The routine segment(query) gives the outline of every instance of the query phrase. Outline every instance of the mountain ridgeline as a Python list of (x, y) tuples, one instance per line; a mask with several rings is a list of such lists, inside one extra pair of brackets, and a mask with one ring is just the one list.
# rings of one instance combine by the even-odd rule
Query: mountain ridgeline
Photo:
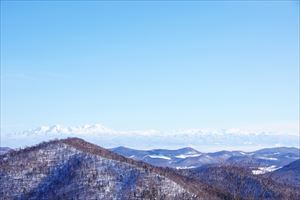
[(286, 184), (289, 184), (300, 188), (300, 159), (297, 160), (277, 170), (272, 173), (271, 174), (272, 179), (276, 180), (278, 182)]
[(171, 170), (155, 167), (140, 161), (132, 160), (77, 138), (70, 138), (72, 139), (57, 140), (44, 143), (17, 151), (13, 151), (3, 155), (0, 158), (0, 164), (1, 170), (0, 179), (1, 191), (0, 196), (4, 199), (183, 199), (222, 199), (227, 198), (222, 193), (206, 185), (196, 184), (187, 177), (182, 176)]
[[(131, 150), (130, 152), (123, 148), (108, 150), (78, 138), (70, 138), (46, 142), (20, 150), (12, 150), (0, 156), (0, 195), (1, 199), (102, 199), (114, 199), (135, 200), (139, 199), (194, 200), (249, 199), (300, 199), (299, 189), (296, 184), (287, 184), (282, 181), (277, 181), (275, 172), (282, 176), (287, 172), (296, 175), (298, 163), (281, 168), (282, 171), (275, 171), (273, 176), (259, 175), (254, 175), (249, 168), (226, 164), (222, 165), (203, 165), (199, 167), (191, 168), (161, 167), (149, 164), (143, 160), (136, 159), (138, 150)], [(170, 161), (173, 151), (160, 149), (153, 152), (139, 152), (141, 157), (147, 156), (152, 159), (161, 159)], [(193, 158), (203, 154), (191, 148), (184, 148), (177, 151), (177, 159)], [(128, 152), (123, 156), (114, 152), (121, 151)], [(292, 180), (297, 182), (297, 178)]]
[(206, 153), (200, 152), (192, 148), (185, 148), (174, 150), (159, 149), (149, 150), (140, 150), (132, 149), (124, 147), (118, 147), (110, 149), (114, 152), (127, 157), (146, 162), (153, 165), (164, 167), (169, 167), (179, 169), (187, 169), (200, 167), (204, 165), (213, 164), (224, 164), (237, 165), (246, 167), (259, 168), (267, 168), (270, 170), (274, 170), (282, 167), (300, 158), (300, 150), (296, 148), (292, 147), (284, 147), (268, 148), (255, 151), (251, 152), (235, 151), (221, 151), (210, 153)]
[(3, 154), (7, 153), (8, 151), (13, 150), (8, 147), (0, 147), (0, 155)]

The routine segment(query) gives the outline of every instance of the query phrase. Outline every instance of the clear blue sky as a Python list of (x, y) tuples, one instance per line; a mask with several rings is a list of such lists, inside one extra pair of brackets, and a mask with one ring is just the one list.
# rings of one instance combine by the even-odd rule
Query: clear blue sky
[(118, 129), (157, 129), (168, 130), (180, 128), (200, 128), (204, 127), (219, 128), (246, 126), (259, 124), (296, 122), (299, 118), (299, 2), (192, 2), (50, 2), (11, 2), (1, 1), (1, 131), (7, 132), (35, 127), (44, 124), (58, 124), (73, 125), (89, 123), (100, 123)]

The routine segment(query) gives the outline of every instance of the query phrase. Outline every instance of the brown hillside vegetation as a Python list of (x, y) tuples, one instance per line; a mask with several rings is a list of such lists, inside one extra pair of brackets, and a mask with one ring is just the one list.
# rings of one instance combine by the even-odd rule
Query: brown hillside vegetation
[(56, 140), (39, 144), (35, 146), (8, 153), (0, 157), (1, 175), (0, 173), (1, 195), (4, 199), (113, 199), (219, 199), (231, 198), (205, 184), (200, 184), (185, 176), (180, 175), (172, 170), (152, 166), (148, 164), (123, 157), (98, 146), (77, 138), (70, 138), (63, 140)]
[(170, 199), (179, 200), (198, 199), (216, 200), (219, 199), (252, 199), (300, 199), (299, 192), (294, 188), (275, 182), (265, 176), (255, 176), (247, 169), (234, 166), (208, 166), (187, 170), (178, 170), (167, 168), (156, 167), (146, 163), (121, 156), (108, 150), (78, 138), (70, 138), (62, 140), (54, 140), (49, 142), (45, 142), (32, 147), (9, 152), (0, 157), (0, 184), (1, 188), (0, 195), (4, 199)]

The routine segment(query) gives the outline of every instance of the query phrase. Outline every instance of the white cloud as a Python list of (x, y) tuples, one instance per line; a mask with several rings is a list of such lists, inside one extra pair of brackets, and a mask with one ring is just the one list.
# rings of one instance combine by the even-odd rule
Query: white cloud
[(254, 132), (267, 132), (271, 133), (275, 135), (280, 135), (280, 134), (284, 135), (288, 134), (289, 135), (299, 135), (300, 133), (300, 125), (299, 121), (283, 121), (275, 123), (269, 123), (253, 124), (250, 126), (243, 126), (242, 129), (247, 130)]

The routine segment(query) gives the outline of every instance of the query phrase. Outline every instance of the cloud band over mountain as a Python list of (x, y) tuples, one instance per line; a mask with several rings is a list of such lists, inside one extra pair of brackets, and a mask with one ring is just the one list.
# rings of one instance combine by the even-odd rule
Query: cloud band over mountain
[(99, 124), (94, 124), (92, 125), (88, 125), (68, 127), (60, 125), (46, 126), (42, 126), (37, 128), (24, 131), (19, 133), (7, 134), (2, 134), (2, 146), (19, 147), (28, 146), (39, 142), (56, 138), (79, 137), (98, 144), (105, 147), (109, 147), (124, 146), (141, 149), (160, 148), (179, 148), (189, 146), (202, 151), (211, 151), (227, 149), (253, 150), (264, 147), (285, 146), (290, 146), (299, 147), (298, 141), (299, 137), (297, 133), (289, 133), (281, 134), (277, 132), (267, 131), (251, 131), (243, 129), (232, 128), (228, 129), (186, 129), (170, 131), (148, 130), (131, 130), (122, 131), (109, 128)]

